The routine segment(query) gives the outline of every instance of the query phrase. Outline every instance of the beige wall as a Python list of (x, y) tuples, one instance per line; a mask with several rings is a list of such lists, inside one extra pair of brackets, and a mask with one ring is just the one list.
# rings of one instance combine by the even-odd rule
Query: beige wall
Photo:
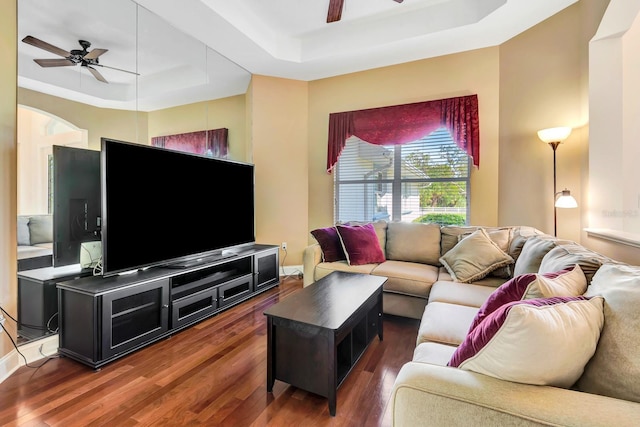
[[(16, 233), (17, 227), (16, 176), (17, 144), (16, 136), (17, 120), (16, 112), (17, 62), (17, 0), (0, 0), (0, 61), (1, 65), (0, 70), (0, 112), (0, 305), (15, 317), (17, 301), (17, 274)], [(14, 348), (3, 332), (0, 336), (0, 359)], [(16, 334), (15, 327), (10, 328), (11, 334), (15, 340)], [(13, 325), (11, 321), (6, 321), (5, 326)]]
[(72, 101), (19, 87), (18, 92), (18, 103), (44, 111), (59, 117), (82, 129), (86, 129), (88, 133), (89, 149), (100, 149), (100, 138), (104, 137), (131, 142), (145, 143), (148, 139), (148, 117), (148, 113), (96, 107), (82, 103)]
[(211, 101), (195, 103), (176, 107), (153, 111), (148, 113), (148, 135), (149, 139), (156, 136), (169, 135), (204, 130), (210, 129), (229, 128), (229, 159), (247, 162), (250, 156), (245, 143), (246, 137), (245, 112), (245, 94)]
[(480, 167), (471, 171), (471, 224), (498, 225), (498, 183), (499, 65), (498, 48), (488, 48), (464, 53), (451, 55), (314, 81), (309, 84), (309, 127), (308, 131), (309, 149), (309, 229), (327, 226), (333, 224), (333, 177), (326, 172), (328, 121), (330, 113), (409, 103), (474, 94), (478, 94), (480, 122)]
[(580, 242), (581, 213), (584, 208), (588, 161), (588, 42), (594, 35), (607, 3), (600, 0), (583, 0), (503, 44), (500, 48), (500, 191), (499, 222), (504, 225), (527, 224), (553, 234), (553, 150), (537, 138), (537, 130), (558, 126), (570, 126), (574, 129), (570, 137), (557, 148), (557, 191), (568, 188), (579, 204), (579, 209), (557, 209), (558, 236)]
[(248, 115), (251, 119), (251, 135), (252, 161), (255, 165), (256, 199), (256, 239), (258, 243), (273, 244), (288, 243), (287, 265), (300, 265), (302, 261), (302, 251), (308, 242), (307, 237), (309, 231), (307, 203), (308, 195), (308, 155), (307, 136), (309, 112), (308, 83), (291, 80), (253, 75), (249, 97), (252, 101)]

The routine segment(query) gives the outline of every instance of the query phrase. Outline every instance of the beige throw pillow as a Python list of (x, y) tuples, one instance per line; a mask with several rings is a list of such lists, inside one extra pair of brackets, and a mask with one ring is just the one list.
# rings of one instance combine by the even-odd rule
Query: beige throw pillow
[[(485, 230), (492, 241), (496, 243), (501, 250), (508, 254), (511, 236), (512, 234), (512, 229), (508, 228), (496, 229), (489, 229), (485, 228)], [(511, 265), (505, 266), (495, 270), (490, 273), (493, 276), (507, 279), (511, 278), (512, 274)], [(473, 232), (468, 232), (458, 236), (458, 242), (469, 236)]]
[(453, 248), (440, 258), (440, 261), (452, 277), (454, 281), (465, 283), (469, 283), (483, 278), (496, 269), (512, 264), (515, 261), (507, 254), (494, 242), (491, 239), (485, 230), (479, 229), (461, 241)]

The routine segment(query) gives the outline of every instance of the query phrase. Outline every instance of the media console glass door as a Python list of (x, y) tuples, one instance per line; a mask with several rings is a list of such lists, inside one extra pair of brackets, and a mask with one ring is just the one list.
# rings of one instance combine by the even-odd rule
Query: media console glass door
[(169, 279), (155, 281), (128, 289), (124, 289), (103, 295), (102, 300), (103, 307), (102, 336), (102, 359), (106, 359), (112, 356), (123, 353), (168, 331), (169, 319)]

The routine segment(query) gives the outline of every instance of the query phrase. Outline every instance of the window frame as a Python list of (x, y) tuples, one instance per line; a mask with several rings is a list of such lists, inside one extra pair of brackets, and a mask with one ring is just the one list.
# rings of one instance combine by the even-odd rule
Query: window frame
[[(464, 183), (466, 187), (465, 208), (465, 225), (469, 224), (471, 200), (471, 176), (473, 167), (472, 158), (462, 151), (465, 155), (467, 159), (467, 173), (465, 177), (438, 178), (402, 178), (402, 148), (404, 144), (397, 144), (395, 145), (385, 145), (384, 147), (393, 148), (393, 179), (379, 179), (374, 181), (365, 179), (359, 179), (341, 180), (340, 175), (340, 157), (333, 171), (334, 178), (333, 182), (334, 200), (333, 214), (334, 218), (334, 223), (341, 221), (348, 221), (352, 219), (341, 219), (339, 218), (340, 206), (339, 194), (341, 185), (377, 185), (378, 191), (385, 184), (391, 186), (392, 200), (391, 215), (387, 221), (402, 221), (402, 206), (403, 188), (405, 184), (416, 184), (436, 182), (460, 182)], [(353, 219), (354, 221), (371, 221), (374, 219)], [(435, 132), (419, 140), (428, 140)], [(439, 143), (438, 148), (446, 145)], [(358, 142), (370, 144), (362, 140)], [(371, 171), (375, 173), (375, 169)]]

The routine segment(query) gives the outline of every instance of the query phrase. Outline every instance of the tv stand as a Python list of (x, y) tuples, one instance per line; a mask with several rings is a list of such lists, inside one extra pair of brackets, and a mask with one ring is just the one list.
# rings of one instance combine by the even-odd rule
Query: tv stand
[(60, 353), (96, 369), (107, 363), (153, 343), (229, 308), (279, 284), (279, 247), (274, 245), (261, 245), (257, 244), (239, 248), (230, 257), (211, 259), (205, 257), (197, 264), (178, 269), (165, 267), (159, 267), (136, 272), (125, 276), (94, 276), (58, 283), (60, 327), (59, 338), (59, 349)]

